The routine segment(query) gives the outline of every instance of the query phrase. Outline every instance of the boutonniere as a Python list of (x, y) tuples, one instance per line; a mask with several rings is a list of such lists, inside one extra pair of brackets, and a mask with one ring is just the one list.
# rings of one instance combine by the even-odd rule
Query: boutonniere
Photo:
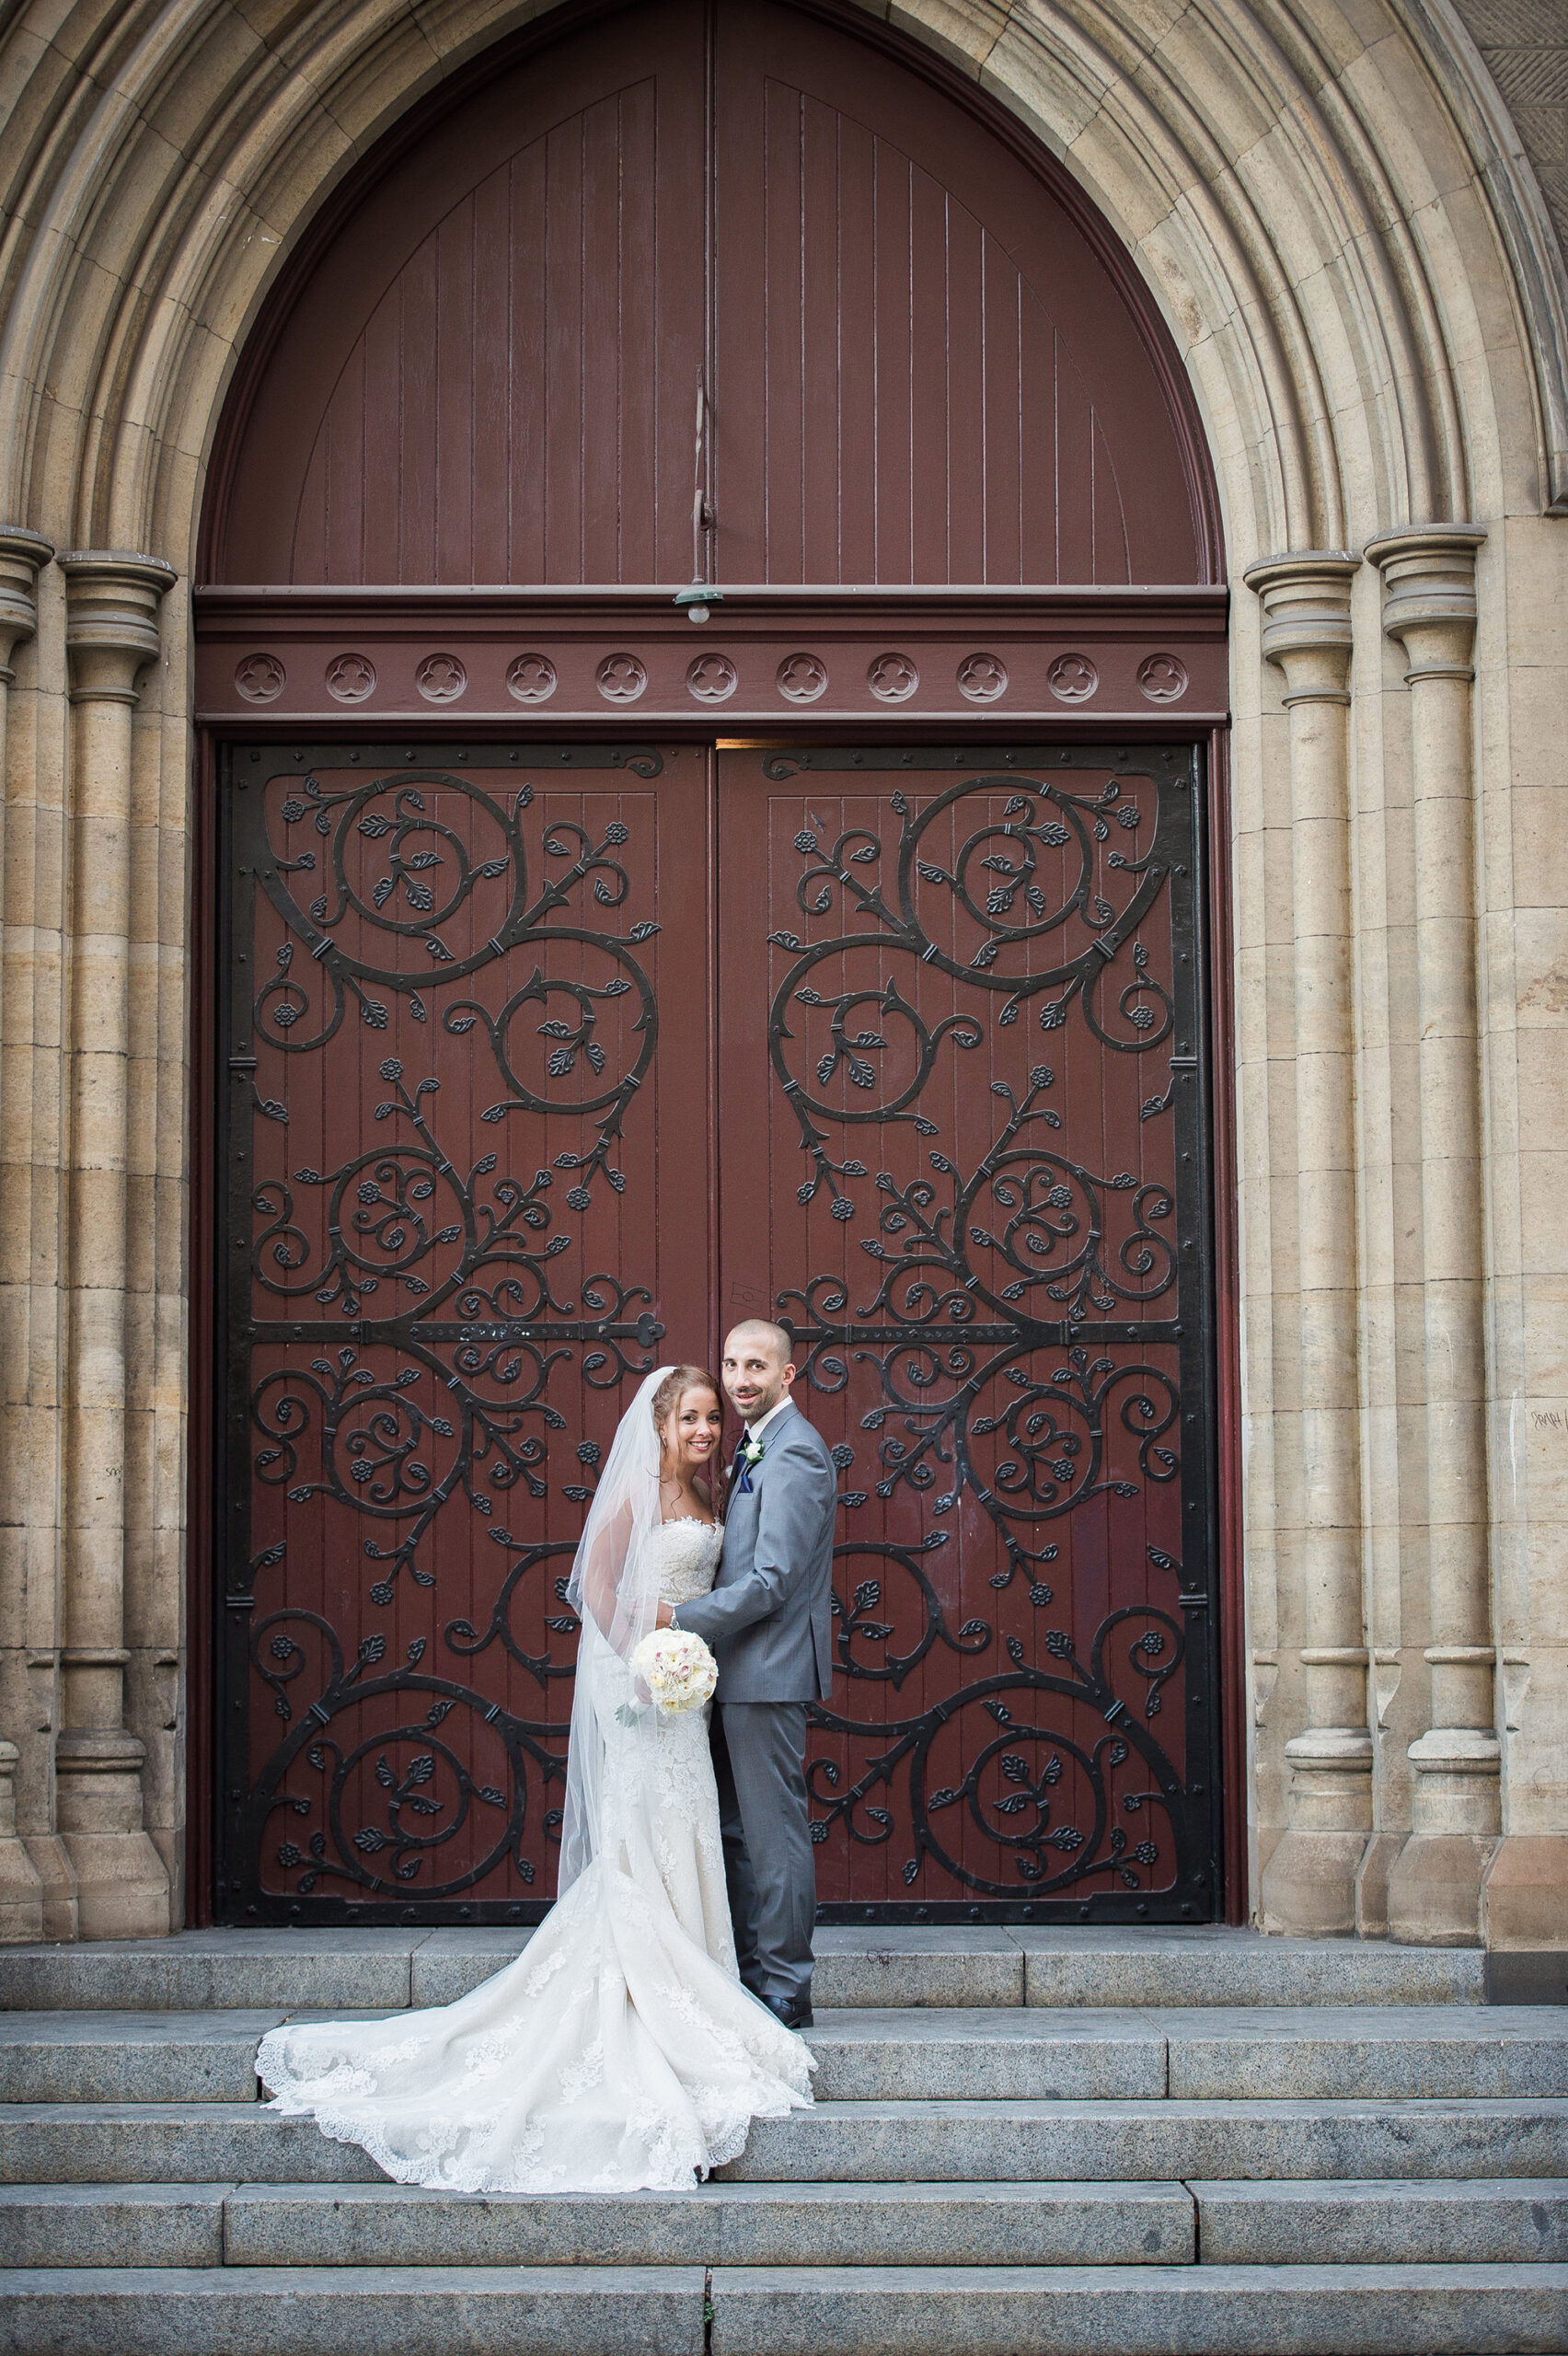
[(765, 1456), (765, 1443), (755, 1435), (748, 1431), (740, 1449), (741, 1468), (737, 1484), (738, 1494), (748, 1494), (752, 1492), (752, 1472)]

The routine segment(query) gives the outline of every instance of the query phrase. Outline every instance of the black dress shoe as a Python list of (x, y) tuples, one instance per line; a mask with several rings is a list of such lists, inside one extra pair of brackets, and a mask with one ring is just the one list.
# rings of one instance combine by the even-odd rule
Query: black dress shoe
[(761, 2000), (789, 2030), (797, 2031), (811, 2027), (814, 2025), (814, 2015), (809, 1999), (790, 1999), (765, 1995)]

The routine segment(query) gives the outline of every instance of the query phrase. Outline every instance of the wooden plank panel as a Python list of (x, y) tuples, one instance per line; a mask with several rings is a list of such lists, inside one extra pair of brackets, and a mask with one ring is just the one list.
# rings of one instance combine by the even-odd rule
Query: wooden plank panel
[(318, 435), (306, 469), (296, 518), (294, 539), (294, 560), (308, 568), (316, 578), (331, 578), (329, 522), (333, 478), (331, 460), (333, 419), (329, 416)]
[(905, 583), (914, 578), (915, 422), (915, 353), (912, 346), (914, 250), (912, 167), (904, 154), (879, 139), (876, 144), (872, 226), (874, 263), (873, 317), (875, 321), (874, 390), (876, 436), (875, 491), (877, 505), (876, 582)]
[(767, 475), (760, 457), (767, 442), (767, 288), (759, 259), (767, 250), (768, 222), (764, 159), (767, 150), (767, 78), (745, 67), (733, 44), (746, 40), (747, 21), (726, 14), (719, 27), (716, 118), (711, 197), (713, 266), (709, 294), (712, 313), (711, 481), (722, 577), (744, 582), (767, 578)]
[(497, 579), (536, 581), (546, 578), (546, 471), (548, 389), (546, 329), (548, 153), (542, 140), (523, 151), (509, 165), (509, 337), (507, 387), (508, 468), (504, 503), (508, 527), (506, 570)]
[(801, 578), (815, 583), (844, 579), (841, 517), (847, 495), (844, 464), (845, 379), (840, 351), (845, 296), (840, 282), (843, 211), (840, 157), (845, 128), (839, 114), (813, 99), (801, 103), (801, 313), (800, 329), (801, 440), (799, 501), (801, 518)]
[(840, 112), (837, 133), (838, 177), (837, 275), (841, 306), (837, 326), (839, 369), (837, 399), (840, 421), (840, 563), (836, 578), (850, 583), (876, 580), (876, 456), (878, 431), (876, 396), (875, 252), (870, 230), (875, 201), (875, 141), (864, 126)]
[(621, 118), (618, 99), (610, 99), (586, 112), (582, 123), (582, 252), (580, 269), (582, 312), (582, 440), (578, 460), (582, 477), (582, 552), (580, 572), (565, 577), (610, 582), (620, 578), (619, 519), (622, 501), (621, 463), (622, 384), (620, 371), (621, 304), (623, 292)]
[(586, 472), (584, 352), (587, 291), (583, 283), (583, 195), (585, 125), (578, 117), (552, 133), (547, 144), (547, 199), (543, 224), (548, 292), (545, 329), (546, 357), (543, 398), (546, 436), (544, 465), (545, 579), (569, 582), (585, 580), (584, 510), (589, 492)]
[[(366, 391), (364, 377), (365, 353), (363, 345), (351, 356), (328, 420), (328, 492), (325, 513), (326, 579), (354, 583), (363, 578), (364, 541)], [(295, 561), (306, 574), (308, 560), (297, 542)], [(309, 510), (309, 496), (302, 503), (302, 514)]]
[[(799, 486), (772, 482), (785, 447), (763, 429), (787, 398), (806, 422), (801, 463), (809, 525), (796, 572), (781, 541), (767, 556), (767, 579), (820, 578), (829, 535), (815, 520), (811, 486), (829, 406), (836, 408), (841, 450), (851, 432), (874, 445), (870, 472), (840, 458), (838, 547), (860, 546), (866, 486), (875, 502), (873, 557), (845, 563), (839, 578), (886, 583), (1111, 581), (1192, 578), (1198, 545), (1170, 405), (1125, 301), (1084, 233), (1025, 162), (922, 75), (877, 54), (871, 43), (763, 0), (737, 0), (720, 17), (718, 41), (720, 393), (731, 428), (766, 475), (769, 514), (782, 515)], [(786, 360), (781, 326), (793, 303), (794, 262), (774, 237), (761, 267), (787, 283), (767, 292), (767, 345), (725, 328), (745, 319), (748, 290), (731, 287), (729, 271), (750, 271), (755, 242), (727, 228), (747, 175), (759, 76), (768, 88), (769, 121), (798, 93), (808, 123), (834, 113), (839, 123), (838, 332), (820, 332), (808, 268), (798, 394), (780, 385)], [(757, 542), (738, 525), (732, 497), (720, 524), (721, 571), (730, 578), (758, 578)], [(991, 339), (1026, 313), (1007, 387), (991, 375), (1009, 362)], [(1069, 368), (1076, 415), (1057, 452), (1057, 384)], [(869, 193), (847, 175), (847, 158), (869, 139), (875, 179)], [(872, 352), (858, 346), (869, 268)], [(1091, 507), (1113, 521), (1097, 535)]]
[(1025, 303), (1025, 375), (1047, 368), (1055, 387), (1053, 465), (1048, 478), (1043, 469), (1027, 484), (1026, 496), (1026, 536), (1032, 523), (1034, 534), (1042, 540), (1054, 525), (1058, 578), (1088, 582), (1097, 581), (1094, 517), (1094, 418), (1082, 378), (1051, 322), (1036, 303)]
[(1128, 516), (1116, 463), (1099, 414), (1094, 421), (1091, 452), (1093, 495), (1094, 579), (1119, 582), (1132, 578), (1132, 560)]
[(402, 578), (401, 372), (402, 291), (400, 280), (378, 306), (366, 329), (364, 365), (364, 554), (367, 580), (396, 582)]
[(791, 581), (804, 578), (802, 514), (806, 479), (803, 334), (806, 295), (802, 281), (806, 193), (801, 94), (770, 82), (766, 88), (764, 173), (765, 236), (761, 262), (766, 291), (762, 464), (766, 502), (764, 579)]
[(948, 225), (950, 202), (947, 191), (927, 172), (917, 168), (910, 174), (910, 262), (909, 315), (911, 476), (911, 549), (909, 580), (940, 583), (951, 578), (951, 518), (953, 490), (948, 468), (951, 366)]
[[(232, 755), (225, 877), (233, 942), (224, 1057), (238, 1056), (227, 1105), (229, 1291), (225, 1541), (226, 1810), (222, 1911), (228, 1920), (341, 1920), (347, 1901), (411, 1918), (535, 1919), (551, 1894), (575, 1626), (559, 1600), (594, 1465), (641, 1374), (663, 1356), (706, 1356), (709, 1311), (707, 755), (500, 745), (477, 759), (368, 746)], [(562, 863), (575, 868), (566, 901), (530, 918)]]
[[(473, 577), (483, 582), (502, 582), (508, 577), (508, 513), (512, 471), (509, 446), (511, 421), (510, 374), (513, 325), (510, 256), (512, 167), (509, 164), (481, 183), (473, 198), (472, 445), (470, 458)], [(459, 568), (453, 576), (460, 581), (468, 576)]]
[[(834, 1446), (841, 1477), (834, 1686), (809, 1751), (823, 1903), (925, 1912), (1203, 1919), (1218, 1891), (1215, 1664), (1207, 1633), (1217, 1573), (1212, 1536), (1205, 1227), (1192, 753), (1009, 755), (1000, 775), (941, 754), (850, 750), (721, 753), (721, 1291), (729, 1308), (767, 1306), (795, 1332), (799, 1403)], [(772, 1173), (765, 1216), (755, 1177)]]
[(398, 448), (398, 502), (400, 519), (398, 578), (408, 583), (436, 578), (438, 461), (436, 443), (439, 388), (438, 356), (440, 283), (438, 266), (439, 232), (426, 238), (400, 275), (401, 312), (398, 346), (400, 406)]
[(945, 435), (945, 470), (947, 484), (947, 538), (945, 580), (971, 583), (986, 580), (987, 525), (992, 495), (987, 472), (984, 259), (985, 235), (968, 209), (950, 200), (945, 209), (947, 301)]
[(631, 583), (658, 580), (656, 471), (658, 439), (659, 225), (664, 200), (657, 171), (657, 116), (655, 85), (649, 80), (622, 91), (618, 102), (619, 285), (615, 354), (618, 418), (615, 475), (618, 502), (616, 579)]
[[(615, 41), (585, 29), (496, 76), (400, 156), (317, 266), (254, 391), (225, 535), (229, 579), (492, 579), (500, 517), (513, 518), (507, 576), (521, 581), (686, 579), (691, 570), (692, 418), (698, 369), (708, 367), (717, 574), (734, 583), (1172, 582), (1206, 576), (1213, 561), (1193, 503), (1192, 424), (1173, 405), (1171, 356), (1136, 285), (1044, 157), (1035, 167), (957, 96), (866, 38), (767, 0), (730, 0), (713, 17), (711, 150), (706, 18), (698, 0), (658, 0), (617, 17)], [(315, 459), (325, 419), (356, 374), (364, 379), (362, 512), (391, 509), (357, 554), (335, 459)], [(488, 207), (497, 175), (511, 175), (513, 202), (504, 225)], [(502, 335), (511, 360), (506, 430), (497, 431)], [(507, 317), (502, 327), (496, 237), (509, 240)]]
[(476, 571), (476, 463), (482, 446), (476, 439), (477, 343), (478, 322), (475, 299), (477, 218), (474, 199), (460, 202), (440, 225), (435, 254), (436, 280), (434, 484), (435, 578), (458, 583), (472, 579)]
[[(1023, 579), (1022, 489), (1024, 467), (1025, 412), (1020, 349), (1020, 286), (1017, 271), (995, 237), (986, 232), (982, 240), (982, 354), (983, 386), (981, 417), (986, 468), (984, 572), (979, 576), (988, 582), (1017, 583)], [(1029, 439), (1032, 446), (1041, 431), (1038, 390), (1030, 408)]]

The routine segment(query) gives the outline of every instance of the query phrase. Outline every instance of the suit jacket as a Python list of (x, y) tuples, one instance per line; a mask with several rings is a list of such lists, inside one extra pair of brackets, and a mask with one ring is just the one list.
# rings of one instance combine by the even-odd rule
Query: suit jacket
[(680, 1627), (701, 1635), (713, 1651), (719, 1670), (718, 1703), (802, 1702), (828, 1696), (831, 1680), (831, 1606), (836, 1474), (825, 1442), (791, 1400), (771, 1421), (763, 1438), (764, 1457), (751, 1471), (749, 1491), (735, 1484), (729, 1496), (721, 1556), (714, 1588), (708, 1596), (680, 1605), (674, 1614)]

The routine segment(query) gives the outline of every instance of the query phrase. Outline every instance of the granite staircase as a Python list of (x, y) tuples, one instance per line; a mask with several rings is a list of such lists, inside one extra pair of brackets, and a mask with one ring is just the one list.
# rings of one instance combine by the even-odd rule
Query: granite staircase
[(482, 1930), (194, 1934), (147, 1945), (0, 1950), (0, 2351), (24, 2356), (1558, 2356), (1568, 2350), (1568, 2005), (1553, 1963), (1514, 1990), (1476, 1953), (1268, 1940), (1231, 1932), (866, 1929), (819, 1933), (816, 2108), (755, 2130), (744, 2159), (692, 2194), (506, 2200), (390, 2186), (363, 2154), (261, 2107), (252, 2062), (262, 2032), (287, 2016), (448, 2002), (502, 1966), (526, 1934)]

